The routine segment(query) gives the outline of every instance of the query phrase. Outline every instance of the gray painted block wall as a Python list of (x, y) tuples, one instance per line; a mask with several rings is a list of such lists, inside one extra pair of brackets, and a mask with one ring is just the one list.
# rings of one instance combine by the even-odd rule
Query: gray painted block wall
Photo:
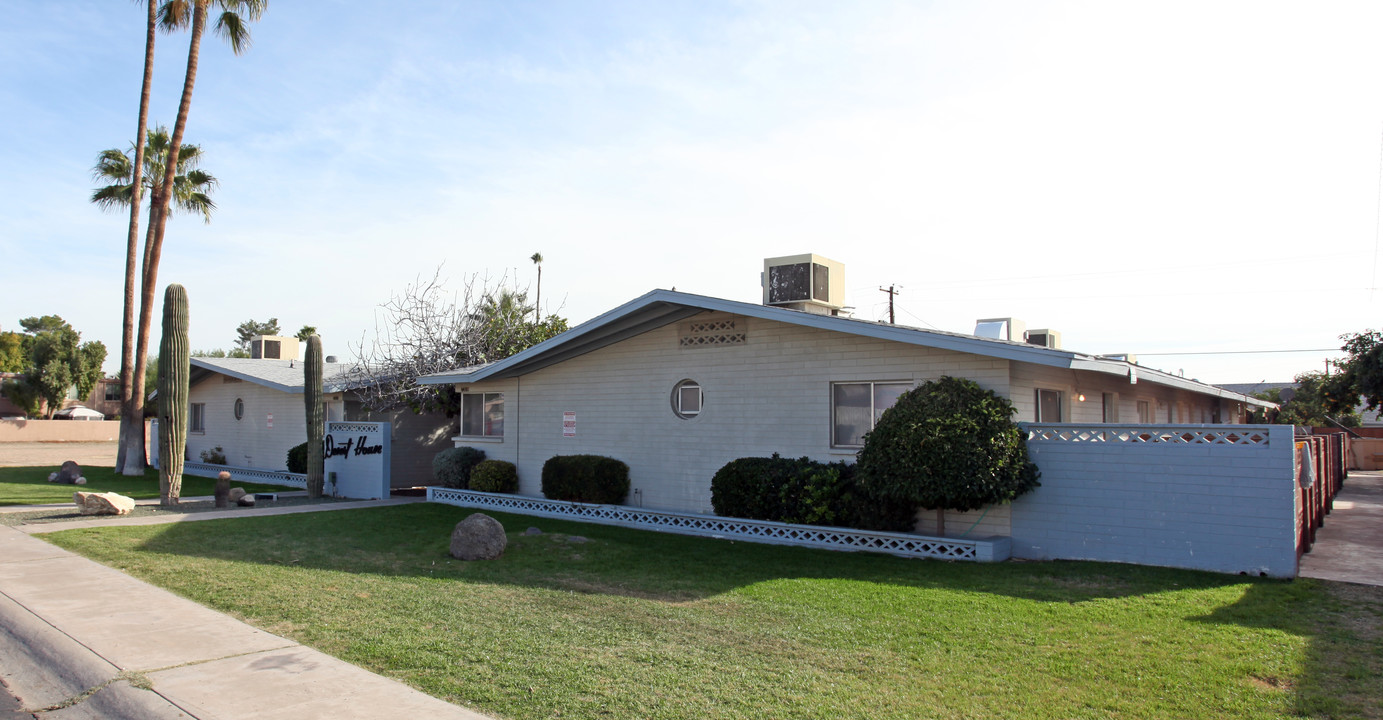
[[(1296, 576), (1296, 485), (1294, 477), (1294, 447), (1291, 426), (1241, 426), (1207, 425), (1194, 427), (1224, 432), (1236, 427), (1269, 433), (1267, 445), (1235, 445), (1069, 441), (1032, 439), (1029, 443), (1030, 455), (1042, 472), (1041, 488), (1012, 502), (1011, 531), (1014, 557), (1032, 559), (1086, 559), (1287, 577)], [(1096, 424), (1091, 429), (1110, 429)]]

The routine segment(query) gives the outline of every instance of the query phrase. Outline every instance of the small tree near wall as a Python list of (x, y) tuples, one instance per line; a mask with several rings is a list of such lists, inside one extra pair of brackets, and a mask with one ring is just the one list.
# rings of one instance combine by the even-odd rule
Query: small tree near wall
[(1011, 402), (967, 379), (944, 377), (903, 394), (892, 408), (886, 411), (868, 435), (858, 458), (859, 484), (877, 495), (910, 501), (923, 508), (963, 511), (978, 509), (992, 503), (1007, 502), (1037, 487), (1040, 474), (1028, 456), (1026, 443), (1015, 421)]

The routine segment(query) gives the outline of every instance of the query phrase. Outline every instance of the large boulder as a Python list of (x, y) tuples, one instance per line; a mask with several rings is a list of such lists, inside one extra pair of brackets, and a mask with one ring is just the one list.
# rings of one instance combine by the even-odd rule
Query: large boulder
[(80, 467), (76, 462), (68, 460), (62, 464), (54, 481), (63, 484), (77, 484), (78, 479), (82, 477), (82, 472)]
[(230, 488), (228, 492), (228, 501), (238, 503), (247, 493), (243, 488), (239, 487)]
[(73, 494), (73, 501), (82, 515), (127, 515), (135, 508), (135, 503), (131, 498), (115, 493), (93, 493), (80, 491)]
[(455, 558), (468, 561), (496, 559), (502, 555), (507, 546), (507, 537), (501, 523), (489, 516), (482, 513), (474, 513), (457, 524), (451, 536), (450, 553)]

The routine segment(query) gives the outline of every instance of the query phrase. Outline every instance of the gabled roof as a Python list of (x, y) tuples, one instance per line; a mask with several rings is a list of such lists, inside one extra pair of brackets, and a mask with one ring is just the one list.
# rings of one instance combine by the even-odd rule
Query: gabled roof
[(488, 379), (506, 379), (530, 373), (706, 311), (715, 311), (860, 336), (1045, 366), (1090, 371), (1125, 377), (1261, 406), (1272, 406), (1255, 398), (1124, 361), (1017, 342), (826, 315), (665, 290), (654, 290), (513, 356), (492, 363), (419, 377), (418, 384), (433, 385), (476, 382)]
[[(212, 373), (229, 376), (291, 394), (302, 394), (304, 390), (304, 373), (302, 361), (240, 358), (204, 358), (194, 357), (190, 359), (191, 367), (190, 384), (195, 384)], [(323, 367), (323, 391), (330, 393), (339, 392), (360, 383), (352, 382), (354, 365), (337, 363), (325, 363)]]

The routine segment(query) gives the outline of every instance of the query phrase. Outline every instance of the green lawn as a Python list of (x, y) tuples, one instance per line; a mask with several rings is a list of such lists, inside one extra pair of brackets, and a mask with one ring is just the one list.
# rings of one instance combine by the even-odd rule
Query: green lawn
[[(158, 498), (160, 494), (157, 470), (149, 469), (142, 478), (128, 477), (116, 473), (112, 467), (83, 467), (83, 475), (89, 482), (84, 486), (50, 483), (46, 477), (57, 468), (45, 466), (41, 467), (0, 467), (0, 505), (22, 505), (71, 503), (74, 491), (101, 492), (115, 492), (135, 499)], [(188, 497), (210, 495), (214, 493), (215, 478), (184, 476), (181, 496)], [(233, 482), (233, 486), (245, 488), (247, 492), (272, 492), (293, 489), (280, 486)]]
[[(1302, 580), (1292, 582), (1100, 563), (947, 563), (728, 542), (499, 514), (510, 535), (509, 550), (496, 562), (461, 563), (447, 555), (450, 528), (470, 511), (442, 505), (411, 506), (157, 526), (73, 530), (45, 537), (60, 545), (444, 699), (507, 718), (835, 718), (1208, 718), (1383, 717), (1383, 589)], [(529, 525), (543, 529), (543, 535), (522, 535)]]

